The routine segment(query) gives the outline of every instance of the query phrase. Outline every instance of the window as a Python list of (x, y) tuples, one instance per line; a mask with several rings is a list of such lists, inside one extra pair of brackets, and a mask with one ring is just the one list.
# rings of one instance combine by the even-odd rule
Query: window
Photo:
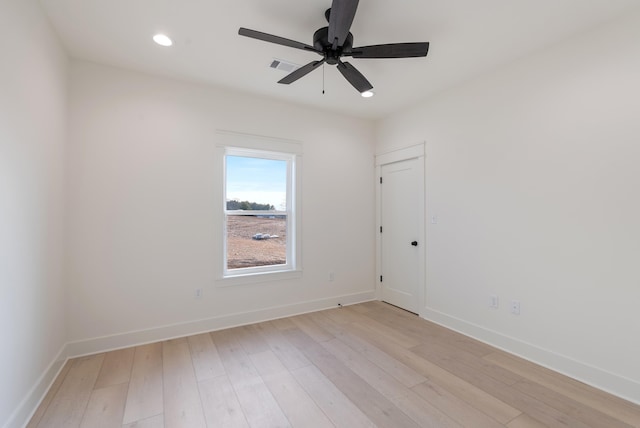
[(224, 156), (224, 226), (223, 278), (260, 274), (293, 271), (298, 270), (298, 245), (296, 197), (296, 154), (290, 153), (234, 147), (225, 147)]

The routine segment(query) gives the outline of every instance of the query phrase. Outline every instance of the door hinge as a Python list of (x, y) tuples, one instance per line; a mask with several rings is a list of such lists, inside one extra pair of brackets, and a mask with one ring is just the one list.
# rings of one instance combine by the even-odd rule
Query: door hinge
[(382, 184), (383, 180), (381, 176), (380, 179), (380, 184)]
[(380, 233), (384, 232), (383, 231), (383, 229), (381, 225), (380, 227)]
[(380, 275), (380, 282), (383, 282), (383, 277), (384, 276)]

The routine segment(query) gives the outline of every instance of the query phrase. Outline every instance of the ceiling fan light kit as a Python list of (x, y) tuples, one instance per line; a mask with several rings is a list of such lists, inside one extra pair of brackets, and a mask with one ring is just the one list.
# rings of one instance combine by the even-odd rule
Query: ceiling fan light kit
[(329, 25), (318, 29), (313, 36), (313, 46), (281, 37), (241, 27), (239, 31), (239, 35), (294, 48), (313, 52), (323, 57), (319, 60), (313, 61), (293, 71), (277, 83), (284, 84), (291, 84), (324, 64), (335, 65), (346, 80), (365, 98), (373, 95), (371, 83), (350, 63), (342, 61), (342, 57), (365, 58), (375, 59), (424, 57), (428, 54), (429, 42), (403, 43), (397, 43), (357, 47), (353, 47), (353, 35), (349, 32), (360, 0), (333, 0), (331, 8), (324, 13)]

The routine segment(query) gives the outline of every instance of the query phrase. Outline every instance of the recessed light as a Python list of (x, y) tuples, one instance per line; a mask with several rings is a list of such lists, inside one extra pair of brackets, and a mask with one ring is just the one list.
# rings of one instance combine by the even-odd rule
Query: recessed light
[(156, 34), (153, 38), (154, 42), (162, 46), (172, 46), (173, 42), (169, 37), (163, 34)]
[(372, 91), (365, 91), (361, 93), (361, 96), (364, 98), (369, 98), (374, 96), (374, 92)]

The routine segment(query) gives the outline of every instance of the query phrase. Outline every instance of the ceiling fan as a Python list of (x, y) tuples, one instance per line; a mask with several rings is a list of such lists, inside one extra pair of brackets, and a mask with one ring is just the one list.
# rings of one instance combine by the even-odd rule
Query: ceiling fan
[(360, 93), (370, 91), (373, 87), (369, 81), (352, 65), (348, 62), (342, 62), (341, 57), (366, 58), (399, 58), (422, 57), (427, 55), (429, 47), (429, 42), (383, 44), (359, 47), (353, 47), (353, 36), (350, 30), (357, 8), (359, 0), (333, 0), (331, 8), (324, 13), (329, 25), (318, 29), (313, 36), (313, 46), (281, 37), (241, 27), (238, 31), (240, 35), (268, 42), (316, 53), (320, 55), (322, 59), (311, 62), (299, 68), (283, 78), (277, 83), (286, 84), (291, 84), (325, 63), (335, 65), (348, 82)]

